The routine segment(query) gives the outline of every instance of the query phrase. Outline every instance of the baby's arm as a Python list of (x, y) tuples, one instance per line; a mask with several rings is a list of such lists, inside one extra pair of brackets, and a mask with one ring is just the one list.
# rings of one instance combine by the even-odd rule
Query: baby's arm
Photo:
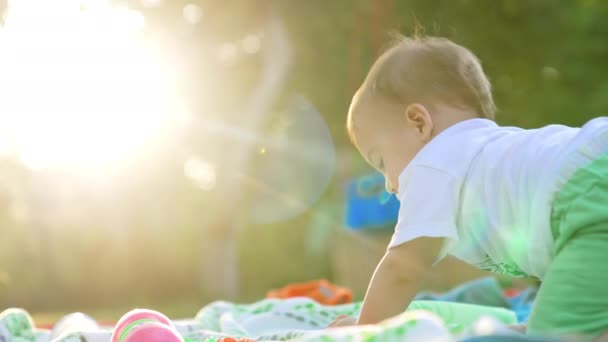
[(419, 290), (428, 271), (435, 261), (443, 244), (444, 238), (437, 238), (421, 237), (389, 249), (377, 267), (370, 283), (357, 324), (374, 324), (401, 313), (405, 310)]

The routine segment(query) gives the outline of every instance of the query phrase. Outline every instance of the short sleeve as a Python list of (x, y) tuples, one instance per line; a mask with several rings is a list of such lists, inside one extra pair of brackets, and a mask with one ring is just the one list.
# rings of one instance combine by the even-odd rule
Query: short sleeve
[(443, 258), (447, 252), (446, 247), (452, 242), (458, 240), (456, 222), (460, 185), (456, 178), (445, 171), (424, 166), (413, 166), (407, 168), (399, 179), (399, 192), (398, 196), (400, 204), (398, 219), (394, 234), (389, 244), (389, 248), (397, 246), (419, 237), (443, 237), (448, 239), (439, 257)]

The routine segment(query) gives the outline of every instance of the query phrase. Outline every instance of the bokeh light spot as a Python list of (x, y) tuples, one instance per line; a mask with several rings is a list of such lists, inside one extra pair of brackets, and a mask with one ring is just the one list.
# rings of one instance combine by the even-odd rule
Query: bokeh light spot
[(544, 66), (541, 71), (543, 78), (547, 80), (554, 81), (558, 80), (560, 76), (560, 72), (555, 68), (551, 66)]
[(485, 316), (479, 319), (475, 324), (475, 332), (479, 335), (483, 336), (486, 335), (490, 335), (494, 333), (496, 329), (495, 328), (495, 322), (492, 318)]
[(193, 25), (197, 24), (201, 21), (203, 14), (202, 8), (199, 5), (191, 3), (189, 4), (188, 4), (183, 7), (182, 14), (184, 18), (189, 24)]
[(212, 190), (216, 183), (216, 172), (215, 167), (211, 164), (202, 160), (197, 157), (190, 157), (184, 164), (184, 173), (186, 177), (195, 183), (197, 187), (201, 188), (203, 190)]

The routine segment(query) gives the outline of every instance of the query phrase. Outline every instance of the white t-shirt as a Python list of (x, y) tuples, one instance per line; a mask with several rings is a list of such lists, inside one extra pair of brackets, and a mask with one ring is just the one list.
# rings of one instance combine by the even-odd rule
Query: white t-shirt
[(439, 259), (450, 254), (482, 269), (518, 277), (532, 276), (543, 279), (553, 255), (553, 240), (550, 224), (552, 201), (558, 190), (577, 169), (604, 153), (608, 153), (608, 118), (596, 118), (580, 128), (553, 125), (531, 130), (512, 127), (501, 127), (492, 121), (484, 119), (474, 119), (463, 121), (446, 129), (424, 146), (400, 175), (398, 197), (401, 203), (398, 221), (389, 248), (419, 237), (447, 237)]

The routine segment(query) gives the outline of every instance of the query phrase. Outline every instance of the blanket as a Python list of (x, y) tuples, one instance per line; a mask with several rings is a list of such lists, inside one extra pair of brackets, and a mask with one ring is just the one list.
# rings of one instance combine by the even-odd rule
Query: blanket
[[(432, 301), (415, 301), (403, 314), (376, 325), (335, 329), (324, 329), (339, 315), (358, 315), (362, 303), (356, 303), (334, 306), (324, 306), (308, 298), (301, 297), (282, 300), (276, 299), (267, 299), (251, 304), (238, 304), (220, 301), (212, 303), (202, 308), (194, 318), (172, 321), (175, 327), (185, 341), (216, 342), (226, 338), (248, 338), (258, 341), (349, 341), (358, 340), (373, 341), (418, 341), (422, 340), (455, 341), (461, 336), (473, 336), (478, 329), (485, 333), (506, 330), (504, 325), (516, 323), (517, 319), (514, 312), (506, 309), (469, 304)], [(81, 341), (94, 342), (109, 341), (112, 333), (112, 327), (97, 326), (91, 318), (82, 314), (73, 315), (57, 323), (53, 330), (37, 330), (29, 314), (21, 309), (10, 309), (0, 314), (0, 341), (31, 342), (62, 342)]]
[[(351, 341), (481, 341), (487, 336), (506, 336), (499, 341), (533, 341), (530, 337), (515, 334), (505, 327), (510, 324), (526, 322), (535, 294), (535, 289), (531, 288), (515, 296), (506, 297), (495, 278), (488, 277), (467, 283), (444, 294), (420, 293), (404, 313), (376, 325), (330, 329), (324, 329), (340, 315), (358, 316), (361, 306), (361, 302), (333, 306), (320, 304), (309, 298), (267, 299), (249, 304), (242, 304), (219, 301), (211, 303), (202, 308), (193, 318), (172, 320), (173, 326), (185, 342), (228, 342), (246, 338), (258, 341), (282, 341), (291, 340), (299, 342), (318, 341), (332, 342)], [(25, 310), (15, 308), (6, 310), (0, 314), (0, 342), (109, 342), (114, 327), (100, 325), (92, 318), (80, 313), (68, 315), (56, 323), (52, 330), (37, 329), (31, 317)]]

